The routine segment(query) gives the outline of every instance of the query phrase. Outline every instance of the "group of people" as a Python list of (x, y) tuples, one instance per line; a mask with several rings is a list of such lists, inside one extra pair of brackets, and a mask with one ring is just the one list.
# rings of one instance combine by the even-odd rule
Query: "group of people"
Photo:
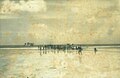
[[(43, 51), (43, 54), (46, 54), (49, 49), (53, 50), (51, 49), (53, 49), (55, 53), (55, 49), (59, 54), (59, 50), (63, 50), (65, 52), (66, 51), (67, 52), (69, 50), (76, 50), (78, 54), (81, 54), (82, 56), (83, 48), (80, 46), (78, 46), (74, 48), (72, 48), (66, 47), (68, 48), (61, 47), (63, 48), (59, 47), (54, 47), (48, 46), (50, 47), (46, 46), (48, 47), (42, 46), (43, 47), (38, 46), (38, 49)], [(97, 50), (98, 52), (97, 48), (94, 48), (94, 52), (96, 55)], [(40, 54), (41, 56), (41, 51)]]
[[(81, 54), (82, 56), (82, 52), (83, 48), (81, 47), (79, 47), (78, 54)], [(98, 52), (97, 48), (94, 48), (94, 51), (96, 55), (97, 50)]]

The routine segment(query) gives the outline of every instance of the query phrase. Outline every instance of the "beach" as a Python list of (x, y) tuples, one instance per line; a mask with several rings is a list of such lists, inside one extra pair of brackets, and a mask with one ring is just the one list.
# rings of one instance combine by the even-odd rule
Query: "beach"
[(62, 51), (59, 51), (59, 53), (51, 51), (47, 51), (47, 53), (41, 55), (39, 50), (35, 49), (0, 49), (0, 78), (120, 78), (120, 49), (113, 48), (111, 49), (102, 49), (98, 50), (96, 54), (94, 52), (92, 49), (83, 50), (82, 55), (77, 53), (77, 51), (70, 51), (66, 52)]

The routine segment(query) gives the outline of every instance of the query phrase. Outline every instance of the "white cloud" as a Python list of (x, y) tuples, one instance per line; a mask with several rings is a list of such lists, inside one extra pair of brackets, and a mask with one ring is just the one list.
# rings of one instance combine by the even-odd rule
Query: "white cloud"
[(31, 40), (35, 41), (33, 40), (38, 40), (36, 41), (47, 39), (48, 36), (51, 32), (48, 27), (47, 25), (38, 23), (36, 24), (32, 24), (29, 28), (27, 32), (28, 32), (28, 36)]
[(27, 1), (21, 0), (17, 3), (14, 1), (7, 0), (3, 1), (1, 6), (0, 13), (4, 14), (15, 13), (21, 11), (34, 12), (45, 12), (47, 8), (46, 6), (46, 2), (43, 0), (29, 0)]

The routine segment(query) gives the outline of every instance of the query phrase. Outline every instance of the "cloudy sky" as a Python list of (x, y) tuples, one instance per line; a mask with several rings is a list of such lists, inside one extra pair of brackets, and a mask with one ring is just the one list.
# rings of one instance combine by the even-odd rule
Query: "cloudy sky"
[(96, 44), (94, 43), (99, 44), (103, 43), (110, 44), (120, 44), (120, 0), (0, 0), (0, 44), (4, 45), (13, 44), (11, 45), (18, 44), (23, 44), (26, 42), (33, 42), (36, 44), (54, 44), (59, 43), (64, 44), (69, 43)]

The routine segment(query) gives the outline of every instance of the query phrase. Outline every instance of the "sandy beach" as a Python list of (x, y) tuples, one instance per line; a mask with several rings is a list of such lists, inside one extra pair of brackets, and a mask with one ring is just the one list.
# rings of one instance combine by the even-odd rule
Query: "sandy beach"
[(58, 52), (60, 53), (55, 53), (51, 51), (50, 51), (46, 54), (44, 54), (40, 55), (40, 51), (38, 50), (7, 50), (3, 49), (5, 50), (0, 50), (0, 78), (120, 78), (120, 49), (115, 49), (113, 50), (109, 49), (105, 50), (103, 49), (97, 52), (97, 54), (96, 54), (92, 51), (83, 51), (83, 54), (81, 55), (80, 56), (77, 52), (73, 51), (66, 53), (65, 53), (62, 51)]

